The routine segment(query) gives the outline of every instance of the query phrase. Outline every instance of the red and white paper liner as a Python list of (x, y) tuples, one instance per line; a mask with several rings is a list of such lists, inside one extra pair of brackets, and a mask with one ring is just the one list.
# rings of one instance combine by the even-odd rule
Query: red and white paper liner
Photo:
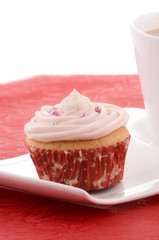
[(70, 150), (65, 151), (63, 150), (51, 150), (41, 149), (33, 147), (26, 145), (26, 146), (35, 166), (40, 179), (52, 181), (64, 184), (81, 188), (87, 191), (92, 190), (96, 190), (110, 187), (120, 182), (123, 178), (125, 159), (130, 139), (130, 136), (124, 141), (108, 147), (103, 147), (94, 149)]

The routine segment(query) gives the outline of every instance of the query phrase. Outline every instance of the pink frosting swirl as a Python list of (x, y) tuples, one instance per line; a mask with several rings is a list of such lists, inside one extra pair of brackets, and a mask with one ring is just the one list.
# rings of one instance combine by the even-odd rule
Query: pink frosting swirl
[(43, 142), (61, 141), (78, 140), (86, 140), (97, 139), (101, 137), (105, 136), (117, 129), (123, 126), (127, 123), (129, 117), (127, 112), (123, 109), (114, 105), (102, 103), (91, 102), (90, 99), (80, 94), (74, 89), (69, 96), (64, 99), (61, 103), (54, 106), (42, 106), (41, 111), (37, 111), (31, 121), (25, 125), (24, 130), (28, 138)]

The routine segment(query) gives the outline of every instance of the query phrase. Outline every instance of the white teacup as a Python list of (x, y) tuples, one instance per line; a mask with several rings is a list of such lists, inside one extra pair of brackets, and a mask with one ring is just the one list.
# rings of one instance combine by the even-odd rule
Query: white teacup
[(147, 110), (148, 122), (151, 136), (154, 143), (159, 143), (159, 37), (149, 34), (150, 31), (159, 29), (159, 12), (153, 13), (143, 15), (138, 17), (134, 19), (133, 23), (131, 24), (131, 28), (132, 36), (134, 44), (136, 60), (137, 64), (140, 81), (146, 109)]

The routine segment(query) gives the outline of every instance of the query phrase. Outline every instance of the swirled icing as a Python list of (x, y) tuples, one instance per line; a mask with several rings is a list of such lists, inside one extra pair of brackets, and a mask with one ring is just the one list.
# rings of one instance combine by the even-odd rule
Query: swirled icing
[[(59, 141), (80, 140), (86, 140), (97, 139), (107, 135), (112, 132), (126, 124), (128, 120), (128, 113), (123, 109), (117, 106), (109, 104), (91, 102), (89, 98), (81, 95), (74, 89), (69, 96), (64, 99), (61, 103), (54, 106), (42, 106), (41, 110), (36, 112), (34, 117), (32, 118), (30, 122), (25, 125), (24, 130), (28, 138), (38, 141), (45, 142)], [(56, 111), (56, 114), (52, 113), (52, 111)], [(97, 109), (100, 110), (100, 111), (95, 110)]]

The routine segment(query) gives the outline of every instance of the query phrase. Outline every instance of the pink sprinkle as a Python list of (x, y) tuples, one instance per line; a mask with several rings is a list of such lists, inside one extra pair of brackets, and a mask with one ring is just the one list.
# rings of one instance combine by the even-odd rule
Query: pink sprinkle
[(95, 109), (96, 112), (100, 113), (101, 111), (101, 107), (100, 106), (96, 106)]
[(52, 115), (58, 116), (59, 114), (57, 110), (53, 110), (49, 113)]
[(81, 118), (88, 116), (86, 115), (88, 114), (85, 113), (81, 114)]

